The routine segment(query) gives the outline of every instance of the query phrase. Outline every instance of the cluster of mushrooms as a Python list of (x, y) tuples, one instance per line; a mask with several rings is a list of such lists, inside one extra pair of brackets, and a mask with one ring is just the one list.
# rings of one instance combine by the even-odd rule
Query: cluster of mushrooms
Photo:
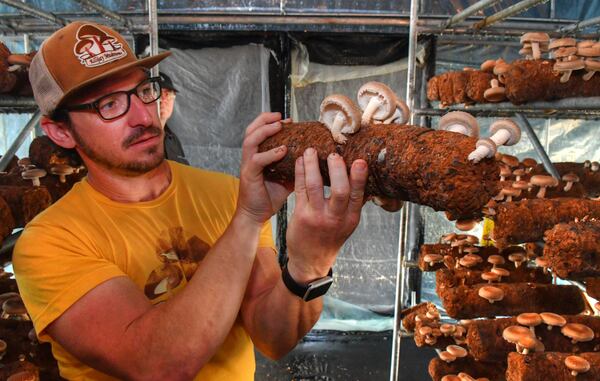
[(425, 343), (429, 345), (435, 345), (440, 337), (452, 338), (455, 343), (449, 353), (455, 358), (451, 359), (447, 354), (444, 354), (448, 358), (443, 360), (449, 362), (467, 356), (467, 350), (459, 345), (466, 344), (466, 338), (467, 330), (464, 324), (460, 324), (441, 323), (440, 319), (441, 317), (435, 305), (430, 303), (427, 307), (427, 312), (424, 314), (419, 314), (415, 316), (415, 321), (418, 325), (418, 334), (424, 337)]
[(566, 83), (569, 79), (572, 72), (576, 70), (586, 70), (587, 72), (583, 76), (583, 80), (588, 81), (593, 77), (596, 71), (600, 71), (600, 42), (591, 40), (586, 40), (578, 41), (574, 38), (567, 37), (550, 40), (548, 34), (537, 32), (525, 33), (521, 38), (521, 42), (524, 46), (518, 53), (528, 59), (542, 59), (542, 53), (550, 52), (550, 56), (556, 60), (553, 70), (561, 74), (560, 83)]
[[(31, 181), (33, 186), (36, 187), (41, 186), (40, 179), (46, 176), (47, 172), (45, 169), (36, 167), (29, 158), (25, 157), (18, 160), (17, 165), (23, 179)], [(55, 163), (50, 166), (50, 173), (59, 177), (59, 181), (62, 183), (66, 183), (66, 177), (73, 174), (77, 174), (86, 168), (82, 166), (78, 167), (73, 167), (67, 164)], [(0, 172), (0, 175), (6, 175), (6, 172)]]
[[(595, 336), (594, 331), (586, 325), (578, 323), (567, 323), (566, 319), (562, 316), (551, 312), (545, 312), (541, 313), (523, 313), (517, 316), (517, 321), (519, 325), (515, 325), (505, 328), (502, 335), (505, 340), (512, 344), (516, 344), (516, 352), (523, 354), (527, 354), (533, 352), (544, 352), (545, 348), (543, 342), (535, 335), (535, 327), (544, 324), (551, 330), (555, 327), (560, 330), (563, 335), (569, 338), (574, 345), (579, 342), (587, 342), (593, 340)], [(564, 362), (566, 367), (570, 370), (573, 376), (589, 371), (590, 365), (588, 361), (580, 356), (573, 355), (567, 357)]]
[(345, 144), (347, 140), (346, 134), (354, 134), (362, 127), (372, 123), (395, 124), (405, 124), (408, 120), (410, 112), (406, 104), (386, 85), (379, 82), (371, 81), (361, 86), (357, 93), (357, 105), (348, 97), (341, 94), (328, 95), (321, 103), (319, 121), (329, 129), (335, 142), (341, 144)]
[(452, 374), (442, 377), (441, 381), (489, 381), (489, 379), (484, 377), (479, 378), (475, 378), (464, 372), (462, 372), (457, 375), (452, 375)]

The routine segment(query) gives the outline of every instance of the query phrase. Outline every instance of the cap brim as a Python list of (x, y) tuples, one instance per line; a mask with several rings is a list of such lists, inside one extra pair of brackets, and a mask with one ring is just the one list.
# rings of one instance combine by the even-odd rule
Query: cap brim
[(144, 58), (118, 67), (103, 73), (95, 77), (89, 79), (83, 82), (69, 91), (65, 93), (55, 108), (56, 111), (62, 104), (69, 96), (82, 89), (97, 82), (119, 73), (135, 67), (141, 67), (149, 69), (156, 65), (171, 54), (169, 50), (156, 55)]

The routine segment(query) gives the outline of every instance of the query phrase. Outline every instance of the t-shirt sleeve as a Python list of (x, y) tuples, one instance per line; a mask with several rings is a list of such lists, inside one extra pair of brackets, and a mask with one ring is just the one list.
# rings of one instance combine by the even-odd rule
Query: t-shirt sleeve
[(30, 224), (23, 232), (15, 247), (13, 255), (13, 265), (19, 290), (39, 336), (44, 342), (49, 340), (45, 329), (79, 299), (88, 292), (100, 284), (112, 278), (127, 275), (116, 265), (108, 261), (73, 233), (56, 226), (34, 225)]

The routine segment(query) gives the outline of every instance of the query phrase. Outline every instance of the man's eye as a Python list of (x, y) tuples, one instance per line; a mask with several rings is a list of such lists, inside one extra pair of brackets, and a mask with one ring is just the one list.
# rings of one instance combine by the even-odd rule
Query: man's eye
[(100, 109), (105, 110), (110, 110), (116, 107), (117, 106), (117, 102), (114, 100), (108, 100), (103, 102), (99, 105)]

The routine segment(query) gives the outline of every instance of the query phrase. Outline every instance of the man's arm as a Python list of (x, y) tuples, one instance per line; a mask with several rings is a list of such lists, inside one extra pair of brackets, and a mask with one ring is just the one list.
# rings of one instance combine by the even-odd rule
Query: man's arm
[(261, 114), (248, 128), (243, 145), (240, 190), (236, 212), (226, 231), (211, 249), (186, 287), (166, 302), (153, 307), (138, 287), (126, 277), (114, 278), (99, 285), (82, 297), (46, 328), (48, 334), (74, 356), (86, 364), (121, 379), (158, 380), (191, 379), (214, 354), (226, 338), (238, 316), (256, 254), (261, 227), (279, 208), (289, 192), (272, 184), (268, 190), (262, 178), (262, 172), (265, 166), (282, 158), (286, 152), (284, 147), (258, 154), (258, 144), (281, 129), (279, 113)]
[[(318, 159), (314, 150), (307, 150), (302, 159), (297, 161), (295, 172), (296, 205), (288, 229), (288, 270), (296, 282), (306, 284), (313, 280), (325, 276), (333, 265), (339, 249), (354, 230), (359, 221), (367, 175), (366, 163), (362, 161), (353, 162), (349, 178), (343, 159), (338, 155), (331, 155), (328, 159), (328, 166), (331, 182), (331, 195), (328, 199), (324, 197), (322, 180), (318, 166)], [(294, 348), (299, 340), (314, 326), (322, 310), (322, 297), (306, 302), (291, 293), (283, 283), (276, 256), (268, 249), (259, 249), (242, 308), (244, 323), (258, 349), (267, 356), (274, 359), (280, 358)]]

